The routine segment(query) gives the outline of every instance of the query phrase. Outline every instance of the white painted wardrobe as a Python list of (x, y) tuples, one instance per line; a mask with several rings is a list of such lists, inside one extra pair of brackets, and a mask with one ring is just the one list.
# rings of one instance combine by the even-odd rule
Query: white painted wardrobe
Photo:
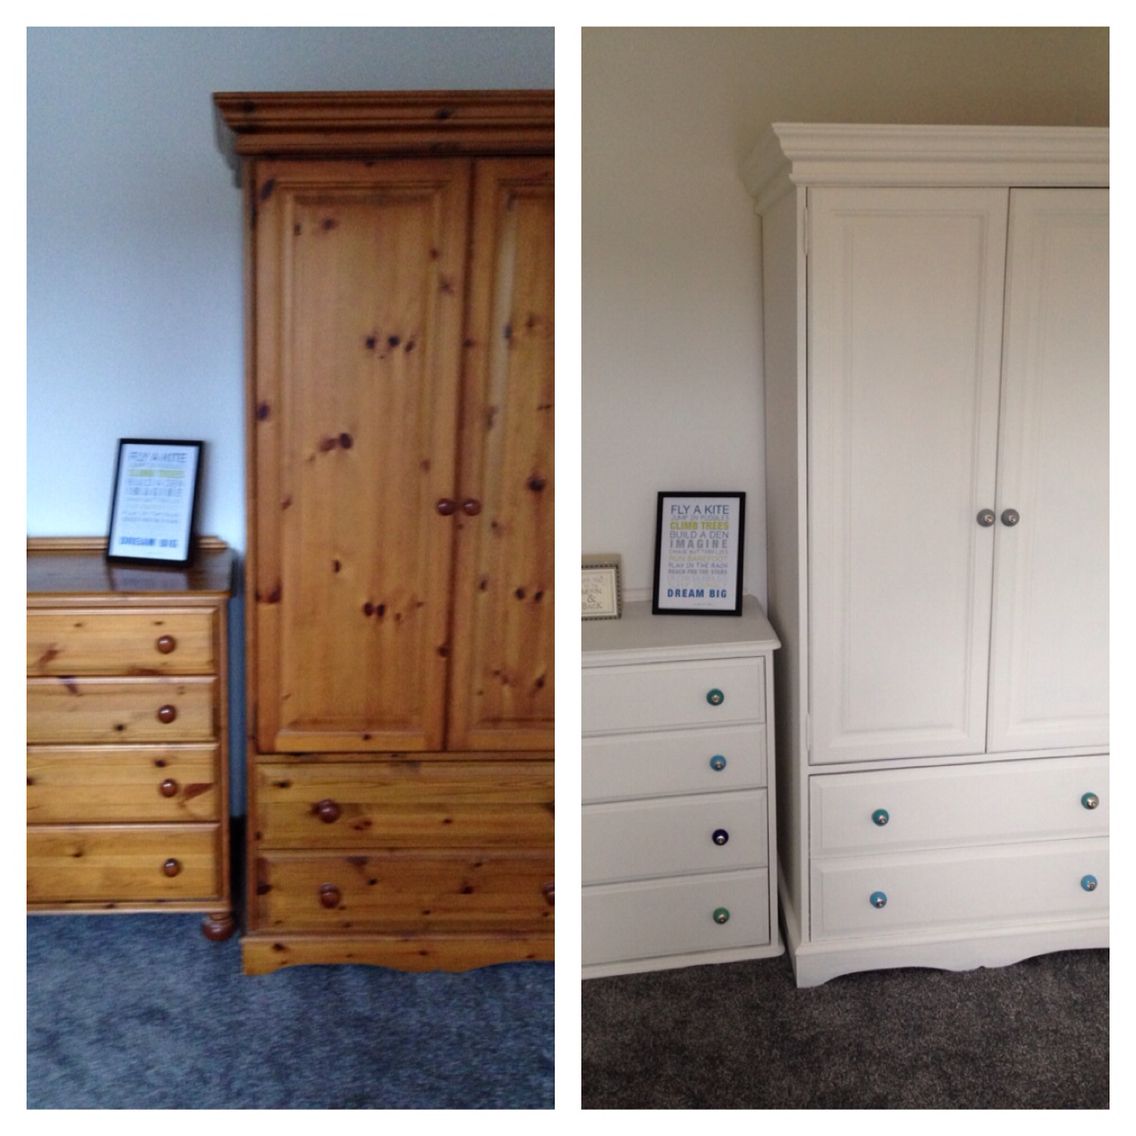
[(1048, 951), (1108, 943), (1108, 391), (1108, 129), (775, 125), (744, 171), (762, 217), (770, 619), (782, 641), (776, 681), (781, 900), (798, 986), (815, 985), (841, 973), (892, 966), (970, 967), (1003, 964)]

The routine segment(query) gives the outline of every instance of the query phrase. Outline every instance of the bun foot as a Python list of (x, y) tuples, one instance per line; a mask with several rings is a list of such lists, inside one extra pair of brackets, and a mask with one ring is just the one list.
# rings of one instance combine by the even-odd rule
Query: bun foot
[(211, 913), (204, 917), (202, 925), (202, 932), (206, 938), (212, 941), (224, 941), (230, 938), (236, 929), (236, 921), (232, 912), (224, 912), (220, 913)]

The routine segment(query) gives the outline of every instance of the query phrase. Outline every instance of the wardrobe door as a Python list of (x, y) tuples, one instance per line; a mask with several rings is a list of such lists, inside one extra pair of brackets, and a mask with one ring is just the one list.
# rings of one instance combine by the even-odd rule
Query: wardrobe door
[(455, 494), (457, 417), (470, 165), (464, 161), (306, 161), (257, 163), (249, 199), (255, 211), (252, 438), (256, 478), (250, 500), (254, 535), (256, 740), (260, 751), (439, 750), (443, 745), (454, 515), (444, 504)]
[(811, 759), (814, 763), (984, 752), (987, 672), (993, 530), (978, 519), (994, 502), (1007, 191), (1000, 189), (832, 189), (808, 191), (808, 319), (810, 678)]
[(476, 163), (469, 318), (467, 322), (453, 635), (453, 663), (448, 749), (552, 749), (553, 740), (553, 552), (554, 168), (552, 159), (488, 159)]
[(1025, 189), (1012, 192), (1007, 291), (991, 671), (989, 749), (997, 751), (1066, 746), (1107, 746), (1108, 701), (1108, 191), (1103, 189)]

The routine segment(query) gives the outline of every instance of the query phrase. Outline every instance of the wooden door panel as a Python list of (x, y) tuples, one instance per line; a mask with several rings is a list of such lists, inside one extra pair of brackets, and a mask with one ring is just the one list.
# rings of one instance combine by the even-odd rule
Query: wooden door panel
[(992, 751), (1108, 744), (1108, 507), (1109, 489), (1108, 420), (1108, 190), (1013, 190), (1011, 212), (997, 513), (1012, 507), (1021, 518), (1015, 526), (996, 525), (989, 744)]
[(993, 529), (977, 524), (978, 510), (993, 508), (1007, 192), (999, 189), (824, 189), (809, 194), (809, 512), (811, 748), (813, 762), (979, 753), (984, 751)]
[(439, 749), (443, 740), (454, 519), (436, 512), (436, 501), (454, 496), (460, 349), (470, 164), (465, 161), (372, 162), (263, 163), (252, 191), (256, 207), (256, 374), (253, 439), (256, 455), (255, 641), (256, 737), (262, 751)]
[(551, 159), (482, 160), (476, 167), (469, 318), (463, 413), (459, 500), (477, 502), (475, 514), (459, 513), (448, 749), (539, 749), (552, 747), (554, 688), (553, 659), (553, 387), (554, 325), (553, 266), (554, 225), (553, 164)]

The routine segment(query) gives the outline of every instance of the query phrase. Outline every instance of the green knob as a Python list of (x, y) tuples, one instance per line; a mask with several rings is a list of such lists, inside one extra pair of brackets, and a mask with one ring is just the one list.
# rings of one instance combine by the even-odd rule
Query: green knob
[(881, 808), (874, 811), (871, 818), (874, 824), (880, 827), (886, 826), (890, 819), (890, 815), (886, 809)]
[(718, 706), (722, 704), (725, 698), (724, 694), (720, 689), (714, 688), (709, 691), (706, 696), (707, 702), (713, 706)]
[(1099, 798), (1096, 793), (1087, 792), (1081, 796), (1081, 802), (1083, 807), (1088, 810), (1095, 810), (1099, 805)]
[(727, 923), (730, 918), (730, 913), (728, 909), (724, 907), (718, 907), (713, 913), (713, 918), (715, 922), (721, 925)]

